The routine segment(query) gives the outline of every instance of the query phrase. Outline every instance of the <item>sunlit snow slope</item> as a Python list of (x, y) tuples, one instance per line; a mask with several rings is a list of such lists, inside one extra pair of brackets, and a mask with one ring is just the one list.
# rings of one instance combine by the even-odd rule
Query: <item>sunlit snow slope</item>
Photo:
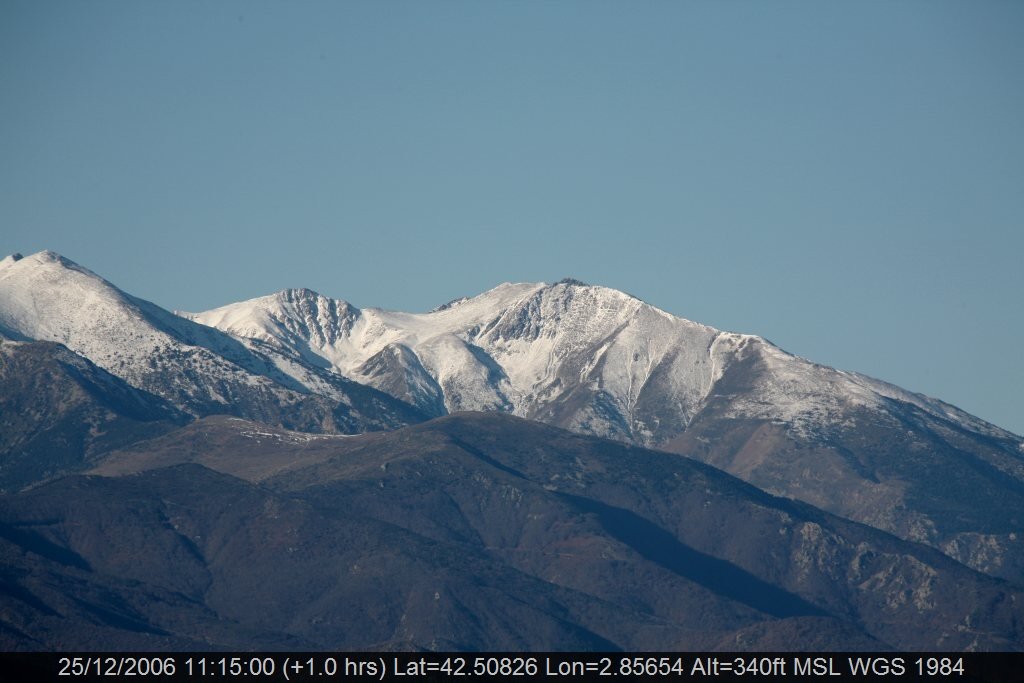
[(732, 416), (787, 421), (810, 433), (827, 427), (851, 405), (884, 410), (891, 401), (903, 402), (977, 432), (1007, 438), (1013, 435), (943, 403), (861, 375), (824, 367), (782, 351), (760, 337), (727, 333), (669, 314), (622, 292), (568, 280), (551, 285), (540, 283), (503, 284), (476, 297), (459, 300), (423, 315), (362, 308), (306, 290), (289, 290), (185, 317), (244, 339), (258, 340), (300, 357), (313, 353), (340, 373), (399, 396), (436, 414), (460, 410), (503, 410), (577, 430), (651, 445), (661, 443), (683, 431), (729, 367), (755, 354), (762, 365), (755, 386), (731, 405)]
[(422, 315), (361, 308), (305, 290), (289, 290), (188, 317), (294, 358), (314, 356), (344, 375), (406, 400), (431, 415), (463, 410), (500, 410), (577, 431), (664, 449), (702, 459), (775, 494), (793, 497), (913, 540), (927, 543), (976, 568), (1005, 577), (1024, 578), (1024, 552), (1017, 537), (1024, 532), (1024, 455), (1020, 438), (944, 403), (859, 374), (822, 366), (787, 353), (758, 336), (722, 332), (669, 314), (622, 292), (572, 281), (551, 284), (505, 284)]
[(911, 540), (927, 543), (982, 571), (1024, 582), (1024, 451), (1020, 438), (947, 404), (859, 374), (829, 368), (792, 355), (756, 336), (723, 332), (669, 314), (619, 291), (576, 282), (506, 284), (421, 314), (364, 309), (299, 288), (201, 313), (175, 315), (123, 292), (91, 272), (49, 251), (0, 261), (0, 337), (58, 342), (137, 388), (156, 394), (191, 414), (230, 413), (298, 430), (355, 432), (392, 427), (459, 410), (502, 411), (580, 432), (663, 449), (701, 459), (772, 493), (796, 498)]
[[(220, 331), (188, 321), (149, 302), (132, 297), (94, 273), (53, 252), (44, 251), (25, 258), (14, 254), (0, 261), (0, 334), (8, 338), (58, 342), (135, 387), (166, 399), (192, 415), (231, 413), (287, 426), (334, 431), (364, 431), (369, 428), (393, 427), (422, 419), (397, 400), (326, 372), (320, 372), (320, 384), (333, 388), (314, 393), (308, 389), (318, 375), (317, 370), (289, 361), (290, 374), (279, 370), (273, 358)], [(292, 375), (306, 377), (306, 382), (297, 381)]]

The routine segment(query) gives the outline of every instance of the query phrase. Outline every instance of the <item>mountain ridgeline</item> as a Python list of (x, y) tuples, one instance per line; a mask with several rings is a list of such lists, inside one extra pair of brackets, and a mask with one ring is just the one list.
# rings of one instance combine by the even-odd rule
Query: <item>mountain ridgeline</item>
[(314, 356), (341, 374), (409, 402), (432, 416), (464, 410), (499, 411), (584, 433), (678, 453), (706, 461), (775, 494), (796, 498), (911, 540), (926, 543), (977, 569), (1007, 578), (1024, 579), (1024, 551), (1015, 538), (1024, 521), (1024, 440), (944, 403), (859, 374), (835, 370), (786, 353), (760, 337), (723, 332), (669, 314), (621, 292), (567, 280), (556, 284), (508, 284), (421, 315), (359, 308), (304, 290), (291, 290), (186, 317), (226, 332), (256, 347), (270, 347), (291, 358)]
[[(417, 314), (358, 307), (305, 289), (294, 289), (200, 313), (173, 313), (130, 295), (61, 255), (45, 252), (0, 260), (0, 541), (5, 560), (0, 642), (12, 648), (103, 647), (159, 648), (738, 649), (807, 648), (1022, 649), (1020, 589), (1024, 582), (1024, 440), (938, 400), (793, 356), (757, 336), (725, 332), (668, 314), (622, 292), (577, 282), (509, 284)], [(248, 610), (240, 596), (257, 589), (274, 607)], [(105, 544), (103, 528), (129, 540), (124, 548)]]

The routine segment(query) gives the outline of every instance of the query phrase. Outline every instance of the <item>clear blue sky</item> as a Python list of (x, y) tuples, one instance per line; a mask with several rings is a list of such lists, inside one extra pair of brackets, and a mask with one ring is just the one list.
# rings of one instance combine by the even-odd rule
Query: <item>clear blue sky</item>
[(0, 3), (0, 252), (57, 250), (133, 293), (173, 309), (200, 310), (295, 285), (364, 305), (416, 311), (508, 281), (552, 281), (568, 275), (628, 291), (666, 310), (725, 329), (756, 333), (812, 360), (869, 374), (946, 400), (1018, 433), (1024, 433), (1024, 7), (1022, 2), (193, 2), (5, 2)]

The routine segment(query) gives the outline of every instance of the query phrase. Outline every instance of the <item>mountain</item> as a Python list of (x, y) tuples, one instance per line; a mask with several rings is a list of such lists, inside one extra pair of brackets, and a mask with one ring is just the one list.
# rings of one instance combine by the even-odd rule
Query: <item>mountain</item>
[[(164, 399), (176, 408), (193, 416), (227, 413), (308, 431), (353, 432), (390, 428), (421, 420), (424, 416), (406, 403), (320, 368), (260, 352), (217, 330), (190, 322), (151, 303), (126, 294), (96, 274), (53, 252), (46, 251), (24, 258), (16, 254), (0, 260), (0, 333), (10, 339), (58, 342), (135, 388)], [(277, 360), (289, 368), (286, 373), (277, 366)]]
[(294, 359), (317, 359), (341, 374), (413, 404), (431, 416), (463, 410), (501, 411), (576, 431), (688, 455), (709, 462), (772, 493), (806, 501), (834, 513), (930, 545), (977, 569), (1024, 582), (1024, 551), (1017, 539), (1024, 530), (1024, 440), (940, 401), (858, 374), (829, 368), (787, 353), (758, 336), (724, 332), (669, 314), (622, 292), (569, 280), (553, 284), (505, 284), (475, 297), (459, 299), (423, 315), (362, 308), (306, 290), (291, 290), (185, 317)]
[(130, 295), (58, 254), (0, 260), (0, 646), (4, 649), (751, 649), (1022, 649), (1024, 468), (1021, 439), (943, 403), (861, 375), (828, 368), (786, 353), (760, 337), (723, 332), (670, 315), (624, 293), (580, 283), (507, 284), (420, 315), (362, 308), (299, 288), (200, 314), (176, 315)]
[[(198, 314), (183, 315), (241, 338), (257, 340), (295, 355), (314, 353), (344, 375), (381, 389), (395, 391), (434, 414), (464, 410), (499, 410), (598, 435), (636, 441), (658, 442), (678, 433), (697, 409), (715, 371), (707, 358), (716, 330), (671, 316), (618, 291), (565, 282), (552, 286), (540, 284), (505, 284), (479, 296), (453, 302), (426, 314), (396, 313), (373, 308), (363, 309), (304, 290), (291, 290)], [(669, 409), (650, 401), (652, 376), (672, 379), (664, 389), (670, 400)]]
[(175, 429), (186, 421), (186, 417), (162, 399), (133, 387), (59, 344), (48, 342), (20, 342), (0, 340), (0, 491), (16, 490), (63, 473), (87, 468), (102, 453)]
[(75, 475), (0, 499), (0, 606), (0, 645), (5, 649), (167, 648), (534, 650), (587, 649), (666, 650), (848, 649), (957, 650), (1021, 650), (1021, 588), (971, 570), (932, 549), (764, 492), (709, 466), (682, 457), (586, 436), (496, 413), (463, 413), (390, 432), (351, 436), (301, 434), (225, 416), (204, 418), (147, 442), (104, 456), (89, 476)]

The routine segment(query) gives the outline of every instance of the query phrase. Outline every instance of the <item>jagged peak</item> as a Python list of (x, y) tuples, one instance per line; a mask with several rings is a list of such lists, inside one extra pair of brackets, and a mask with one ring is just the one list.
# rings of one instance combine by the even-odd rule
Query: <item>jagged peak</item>
[[(269, 294), (231, 303), (202, 312), (186, 314), (195, 317), (202, 317), (208, 314), (233, 310), (260, 308), (266, 310), (275, 310), (283, 306), (298, 304), (313, 304), (318, 305), (322, 302), (326, 302), (332, 306), (341, 309), (348, 309), (354, 312), (360, 310), (345, 300), (332, 298), (311, 289), (303, 287), (287, 288)], [(182, 312), (175, 311), (181, 316)]]
[(274, 338), (280, 337), (286, 328), (291, 335), (298, 330), (327, 344), (336, 338), (337, 331), (334, 327), (345, 328), (361, 315), (361, 311), (344, 300), (329, 298), (311, 289), (299, 287), (283, 289), (273, 293), (251, 299), (233, 303), (198, 313), (175, 313), (195, 322), (235, 334), (251, 336), (253, 330), (262, 330), (261, 334)]
[(304, 288), (290, 288), (282, 290), (265, 298), (289, 304), (295, 304), (319, 307), (326, 306), (331, 309), (357, 313), (359, 309), (343, 299), (332, 298), (310, 289)]
[(318, 292), (304, 287), (300, 287), (298, 288), (289, 288), (283, 289), (275, 293), (273, 296), (290, 300), (301, 299), (309, 299), (326, 298)]

